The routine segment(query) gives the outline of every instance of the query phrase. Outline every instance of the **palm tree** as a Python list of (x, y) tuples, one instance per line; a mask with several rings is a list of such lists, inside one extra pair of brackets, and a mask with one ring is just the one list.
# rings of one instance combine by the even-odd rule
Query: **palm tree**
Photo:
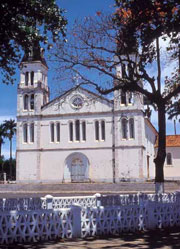
[(9, 138), (10, 144), (10, 180), (12, 177), (12, 139), (16, 132), (16, 124), (15, 120), (11, 119), (10, 120), (6, 120), (5, 119), (4, 124), (6, 131), (8, 140)]
[(0, 124), (0, 159), (2, 156), (2, 144), (4, 143), (4, 139), (7, 135), (5, 125), (4, 124)]

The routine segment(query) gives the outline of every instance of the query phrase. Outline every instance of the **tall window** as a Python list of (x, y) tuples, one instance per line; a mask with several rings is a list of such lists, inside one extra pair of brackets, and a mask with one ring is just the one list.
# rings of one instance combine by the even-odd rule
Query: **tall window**
[(56, 123), (56, 132), (57, 138), (57, 142), (60, 142), (60, 123), (58, 123), (60, 122)]
[(123, 139), (127, 139), (127, 120), (126, 119), (122, 119), (122, 137)]
[(28, 95), (26, 93), (24, 96), (24, 110), (28, 110)]
[(99, 140), (99, 121), (95, 121), (95, 140)]
[(33, 143), (34, 143), (34, 123), (31, 123), (30, 126), (30, 142)]
[(28, 127), (26, 122), (23, 126), (23, 142), (26, 143), (28, 142)]
[(80, 141), (80, 122), (81, 121), (77, 120), (75, 122), (75, 129), (76, 135), (75, 133), (76, 137), (76, 141)]
[(86, 141), (86, 123), (84, 120), (82, 123), (82, 140), (85, 141)]
[(126, 93), (123, 91), (121, 91), (121, 104), (126, 104)]
[(70, 122), (69, 125), (69, 140), (72, 141), (73, 141), (73, 122)]
[(47, 103), (45, 93), (43, 96), (43, 105), (45, 105)]
[(167, 153), (167, 157), (166, 155), (167, 159), (166, 157), (167, 161), (167, 165), (172, 165), (172, 154), (171, 153)]
[(128, 104), (132, 104), (133, 102), (133, 95), (130, 91), (128, 94)]
[(25, 85), (28, 86), (29, 78), (29, 72), (26, 72), (25, 75)]
[(31, 85), (35, 84), (34, 83), (34, 72), (32, 70), (31, 75)]
[(32, 94), (30, 98), (30, 109), (33, 110), (34, 110), (34, 94)]
[(54, 123), (51, 123), (50, 126), (51, 138), (51, 142), (54, 142)]
[(105, 140), (105, 122), (103, 119), (101, 122), (101, 139), (104, 140)]
[(132, 140), (135, 136), (134, 129), (134, 120), (132, 117), (129, 121), (129, 132), (130, 134), (129, 135)]

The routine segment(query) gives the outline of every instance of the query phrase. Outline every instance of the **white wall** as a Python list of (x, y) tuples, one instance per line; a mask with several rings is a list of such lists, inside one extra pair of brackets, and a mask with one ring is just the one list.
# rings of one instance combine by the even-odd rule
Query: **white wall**
[(172, 165), (167, 165), (167, 161), (165, 161), (164, 168), (164, 175), (165, 179), (180, 179), (180, 147), (167, 147), (166, 150), (166, 154), (169, 153), (171, 153), (172, 157)]
[(38, 158), (38, 153), (33, 151), (23, 152), (22, 150), (21, 152), (17, 152), (17, 180), (21, 181), (25, 181), (29, 182), (33, 181), (37, 181), (41, 180), (39, 179)]
[(150, 124), (148, 120), (145, 119), (144, 121), (145, 123), (145, 136), (144, 140), (145, 152), (145, 156), (144, 161), (145, 159), (144, 167), (145, 177), (148, 178), (148, 174), (147, 157), (149, 157), (149, 177), (150, 179), (154, 179), (155, 175), (155, 166), (154, 162), (155, 154), (155, 150), (154, 146), (156, 141), (156, 133), (154, 129), (151, 124)]
[(54, 181), (59, 182), (63, 182), (63, 181), (67, 182), (71, 180), (72, 179), (66, 179), (65, 172), (66, 165), (65, 165), (67, 157), (76, 152), (80, 152), (88, 158), (90, 166), (89, 167), (88, 177), (91, 182), (95, 181), (98, 182), (112, 182), (112, 150), (110, 149), (105, 149), (92, 150), (84, 149), (82, 150), (73, 150), (69, 151), (65, 150), (53, 151), (47, 151), (41, 152), (41, 180), (45, 182)]

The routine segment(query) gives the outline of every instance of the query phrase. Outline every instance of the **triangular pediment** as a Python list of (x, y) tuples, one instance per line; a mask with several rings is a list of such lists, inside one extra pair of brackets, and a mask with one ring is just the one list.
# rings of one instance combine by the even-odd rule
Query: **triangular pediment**
[(68, 92), (67, 92), (51, 101), (42, 107), (42, 115), (57, 114), (68, 114), (70, 115), (74, 113), (88, 113), (111, 112), (112, 110), (113, 105), (112, 101), (102, 96), (96, 94), (92, 92), (81, 87), (80, 87), (69, 90)]

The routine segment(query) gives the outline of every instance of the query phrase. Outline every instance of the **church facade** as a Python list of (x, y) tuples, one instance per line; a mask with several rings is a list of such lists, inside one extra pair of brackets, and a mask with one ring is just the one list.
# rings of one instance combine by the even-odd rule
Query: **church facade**
[(138, 181), (154, 178), (154, 148), (157, 132), (149, 120), (145, 117), (144, 112), (143, 98), (140, 94), (122, 93), (117, 90), (114, 94), (114, 99), (110, 100), (81, 87), (76, 87), (49, 102), (49, 91), (47, 79), (48, 67), (39, 49), (30, 55), (25, 55), (21, 63), (20, 72), (20, 82), (18, 86), (17, 103), (17, 150), (16, 154), (17, 164), (17, 181), (20, 182), (84, 182), (101, 182)]

